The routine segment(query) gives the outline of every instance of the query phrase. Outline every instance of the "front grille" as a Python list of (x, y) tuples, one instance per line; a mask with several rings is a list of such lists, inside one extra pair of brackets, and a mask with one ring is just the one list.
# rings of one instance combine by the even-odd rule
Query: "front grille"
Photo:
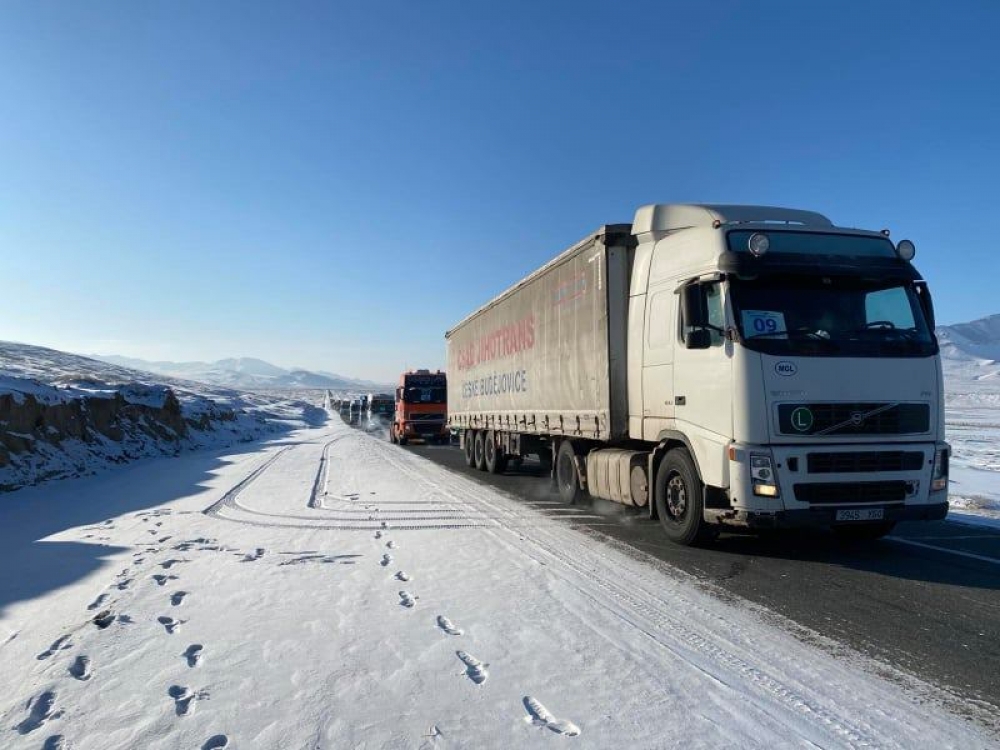
[(443, 422), (436, 421), (434, 422), (409, 422), (408, 425), (412, 430), (414, 432), (418, 434), (439, 434), (444, 426)]
[(879, 482), (843, 483), (822, 483), (794, 484), (794, 491), (797, 501), (814, 504), (883, 503), (904, 502), (907, 491), (907, 483), (903, 481), (883, 481)]
[(849, 473), (872, 472), (915, 471), (922, 469), (924, 457), (922, 451), (871, 451), (865, 452), (811, 453), (807, 455), (808, 473)]
[(412, 414), (412, 420), (429, 421), (445, 421), (445, 414), (441, 413), (420, 413), (418, 414)]
[(928, 404), (910, 403), (813, 403), (809, 404), (779, 404), (778, 409), (779, 432), (788, 435), (873, 435), (926, 433), (930, 427), (930, 410)]

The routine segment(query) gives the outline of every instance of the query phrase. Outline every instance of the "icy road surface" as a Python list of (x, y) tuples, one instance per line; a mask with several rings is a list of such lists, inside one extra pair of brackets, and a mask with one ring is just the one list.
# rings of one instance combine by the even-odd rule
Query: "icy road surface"
[(996, 736), (942, 709), (931, 686), (901, 687), (866, 670), (858, 657), (839, 658), (805, 644), (746, 609), (700, 591), (682, 572), (598, 544), (510, 498), (333, 420), (328, 427), (306, 430), (243, 454), (186, 456), (142, 462), (105, 476), (65, 481), (0, 497), (0, 747), (7, 748), (440, 748), (951, 747), (964, 749), (996, 746)]

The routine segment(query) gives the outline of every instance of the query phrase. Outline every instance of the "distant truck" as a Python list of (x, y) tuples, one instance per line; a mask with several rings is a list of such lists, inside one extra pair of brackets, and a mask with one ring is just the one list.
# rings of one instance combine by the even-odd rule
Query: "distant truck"
[(391, 424), (395, 407), (394, 395), (390, 394), (378, 394), (370, 394), (367, 399), (367, 411), (366, 415), (367, 427), (371, 429), (383, 428)]
[(391, 441), (404, 445), (411, 440), (420, 440), (436, 443), (446, 443), (450, 441), (450, 432), (448, 426), (447, 378), (445, 372), (421, 369), (406, 372), (401, 375), (395, 394), (394, 405), (395, 409), (389, 436)]
[(551, 477), (563, 499), (573, 503), (582, 491), (611, 501), (648, 508), (674, 542), (692, 544), (712, 538), (718, 530), (824, 526), (851, 539), (878, 538), (900, 521), (942, 519), (946, 514), (950, 448), (944, 441), (942, 376), (930, 293), (911, 261), (916, 250), (907, 239), (894, 246), (886, 232), (841, 228), (819, 213), (772, 207), (673, 204), (641, 206), (631, 224), (604, 225), (447, 331), (449, 422), (458, 431), (468, 465), (502, 473), (509, 458), (535, 454), (552, 462)]

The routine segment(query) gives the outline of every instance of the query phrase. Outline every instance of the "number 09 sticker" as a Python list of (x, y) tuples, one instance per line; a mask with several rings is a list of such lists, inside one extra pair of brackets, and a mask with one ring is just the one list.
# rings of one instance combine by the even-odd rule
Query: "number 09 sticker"
[(784, 315), (780, 312), (749, 310), (743, 310), (742, 315), (744, 334), (748, 339), (755, 336), (766, 335), (775, 338), (787, 338)]

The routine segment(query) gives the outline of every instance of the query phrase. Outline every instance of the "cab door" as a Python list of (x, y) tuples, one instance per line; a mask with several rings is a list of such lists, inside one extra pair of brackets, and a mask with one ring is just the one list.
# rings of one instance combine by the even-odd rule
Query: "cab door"
[(652, 289), (646, 296), (645, 329), (643, 333), (642, 404), (642, 437), (647, 440), (655, 440), (662, 430), (672, 428), (674, 415), (673, 386), (673, 361), (675, 340), (677, 296), (672, 288), (662, 286), (658, 289)]
[[(693, 448), (705, 482), (717, 486), (726, 486), (725, 450), (732, 437), (733, 401), (733, 370), (732, 365), (733, 343), (726, 338), (727, 321), (723, 282), (716, 280), (693, 282), (675, 296), (679, 324), (674, 334), (676, 345), (674, 356), (673, 379), (676, 428), (687, 436)], [(684, 303), (688, 294), (696, 300), (692, 306)]]

